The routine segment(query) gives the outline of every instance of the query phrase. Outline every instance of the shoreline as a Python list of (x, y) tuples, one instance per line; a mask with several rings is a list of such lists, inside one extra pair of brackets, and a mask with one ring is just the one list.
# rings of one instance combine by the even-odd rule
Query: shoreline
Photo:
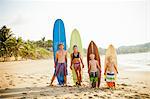
[[(49, 58), (41, 58), (41, 59), (30, 59), (29, 57), (28, 59), (23, 59), (21, 57), (18, 57), (18, 60), (15, 60), (15, 57), (13, 56), (12, 57), (7, 57), (9, 61), (1, 61), (2, 60), (2, 57), (0, 57), (0, 64), (1, 62), (16, 62), (16, 61), (28, 61), (28, 60), (46, 60), (46, 59), (53, 59), (53, 55), (52, 56), (49, 56)], [(135, 54), (144, 54), (144, 53), (150, 53), (150, 51), (147, 52), (137, 52), (137, 53), (124, 53), (124, 54), (117, 54), (117, 56), (120, 56), (120, 55), (135, 55)], [(105, 56), (105, 54), (101, 54), (99, 53), (100, 57), (104, 57)], [(86, 57), (86, 54), (83, 55), (84, 57)], [(70, 58), (69, 56), (68, 58)], [(52, 52), (51, 52), (52, 53)], [(69, 55), (70, 56), (70, 55)]]

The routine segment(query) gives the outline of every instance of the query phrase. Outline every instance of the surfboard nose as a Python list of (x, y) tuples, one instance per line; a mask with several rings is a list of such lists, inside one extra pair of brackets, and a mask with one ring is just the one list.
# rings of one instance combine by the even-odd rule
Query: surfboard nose
[(56, 19), (55, 23), (56, 21), (60, 21), (63, 22), (63, 20), (61, 19)]
[(73, 32), (80, 32), (75, 28), (74, 27)]

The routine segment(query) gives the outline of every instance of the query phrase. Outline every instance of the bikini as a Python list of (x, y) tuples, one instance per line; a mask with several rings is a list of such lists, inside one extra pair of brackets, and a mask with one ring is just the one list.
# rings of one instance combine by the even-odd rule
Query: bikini
[[(75, 62), (77, 63), (73, 63), (74, 65), (75, 70), (80, 69), (80, 62)], [(72, 61), (73, 60), (76, 58), (80, 58), (80, 56), (79, 51), (77, 55), (73, 55), (75, 54), (73, 53)]]

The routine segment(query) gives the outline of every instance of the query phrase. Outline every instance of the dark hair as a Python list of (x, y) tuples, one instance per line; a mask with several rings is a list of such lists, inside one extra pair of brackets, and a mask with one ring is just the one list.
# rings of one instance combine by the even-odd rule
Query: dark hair
[(76, 47), (77, 47), (79, 46), (75, 45), (74, 44), (73, 49)]
[(61, 43), (57, 46), (63, 45), (64, 47), (63, 43)]

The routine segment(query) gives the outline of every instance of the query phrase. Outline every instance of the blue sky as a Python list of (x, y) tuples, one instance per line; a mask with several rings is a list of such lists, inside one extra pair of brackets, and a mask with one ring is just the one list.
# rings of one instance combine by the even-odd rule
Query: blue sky
[(61, 18), (64, 21), (67, 39), (67, 43), (69, 46), (71, 33), (74, 28), (78, 29), (81, 35), (83, 46), (86, 48), (91, 40), (94, 40), (97, 45), (101, 47), (105, 48), (111, 43), (117, 47), (124, 45), (132, 45), (139, 44), (147, 42), (150, 42), (150, 0), (82, 0), (84, 1), (78, 0), (22, 0), (0, 0), (0, 27), (6, 25), (12, 29), (13, 33), (17, 36), (23, 37), (23, 39), (38, 40), (45, 36), (47, 40), (48, 39), (52, 39), (53, 26), (54, 22), (57, 18)]

